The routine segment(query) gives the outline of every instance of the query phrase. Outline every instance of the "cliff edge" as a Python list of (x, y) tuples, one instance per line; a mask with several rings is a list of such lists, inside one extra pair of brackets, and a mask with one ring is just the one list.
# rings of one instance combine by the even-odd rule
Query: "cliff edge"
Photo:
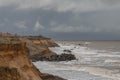
[(50, 38), (48, 38), (41, 36), (27, 36), (23, 38), (26, 38), (32, 41), (34, 44), (39, 45), (45, 47), (59, 47), (59, 46), (55, 41)]

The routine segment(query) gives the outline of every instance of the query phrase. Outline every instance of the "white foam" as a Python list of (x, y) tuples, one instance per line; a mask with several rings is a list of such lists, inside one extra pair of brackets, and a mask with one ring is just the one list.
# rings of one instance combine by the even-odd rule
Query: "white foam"
[(98, 75), (103, 76), (101, 77), (106, 77), (116, 79), (120, 79), (120, 74), (113, 74), (111, 70), (103, 69), (103, 68), (89, 67), (83, 67), (83, 70), (91, 73), (91, 74)]
[(107, 62), (116, 62), (120, 63), (120, 60), (114, 60), (108, 59), (104, 61)]

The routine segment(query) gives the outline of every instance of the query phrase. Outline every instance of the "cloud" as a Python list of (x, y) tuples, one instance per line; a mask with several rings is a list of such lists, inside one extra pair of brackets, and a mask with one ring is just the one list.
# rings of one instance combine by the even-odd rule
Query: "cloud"
[(18, 21), (20, 22), (16, 22), (14, 25), (17, 27), (22, 29), (23, 27), (23, 29), (27, 28), (26, 23), (25, 21)]
[(60, 25), (56, 27), (53, 27), (52, 26), (51, 31), (58, 32), (70, 33), (75, 32), (91, 32), (91, 30), (92, 29), (81, 26), (70, 26)]
[(45, 10), (52, 10), (60, 12), (64, 12), (68, 11), (77, 12), (90, 11), (99, 10), (106, 9), (118, 6), (120, 7), (120, 1), (118, 0), (113, 0), (115, 1), (111, 0), (34, 0), (36, 1), (30, 0), (27, 0), (19, 2), (18, 10), (19, 9), (34, 9), (39, 8)]
[[(66, 33), (79, 32), (89, 32), (93, 31), (91, 28), (83, 26), (83, 25), (76, 26), (64, 24), (59, 24), (56, 22), (55, 21), (51, 21), (51, 24), (49, 25), (53, 26), (49, 29), (53, 32), (62, 32)], [(73, 21), (73, 23), (74, 23), (74, 22)]]
[(120, 0), (8, 0), (10, 1), (6, 0), (0, 0), (0, 6), (12, 6), (14, 5), (17, 10), (23, 10), (28, 9), (26, 10), (30, 9), (28, 10), (36, 9), (51, 10), (57, 11), (60, 12), (64, 12), (68, 11), (75, 12), (80, 12), (89, 11), (100, 10), (116, 7), (120, 7)]
[(18, 7), (17, 9), (34, 9), (39, 8), (45, 10), (52, 10), (60, 12), (64, 12), (68, 11), (77, 12), (86, 11), (97, 10), (102, 8), (103, 9), (107, 6), (105, 5), (104, 7), (104, 3), (103, 5), (101, 1), (103, 0), (73, 0), (75, 1), (71, 0), (34, 0), (36, 1), (30, 0), (24, 0), (26, 1), (22, 1), (20, 2), (19, 0), (19, 5), (18, 2), (14, 1), (17, 2), (15, 4), (18, 4)]
[(38, 22), (40, 21), (37, 21), (34, 27), (35, 32), (36, 31), (39, 31), (40, 30), (45, 28)]
[[(120, 18), (119, 13), (120, 15), (120, 10), (111, 10), (107, 11), (96, 11), (77, 14), (73, 15), (71, 13), (71, 18), (67, 18), (67, 14), (64, 20), (64, 17), (62, 22), (61, 19), (60, 20), (58, 19), (57, 21), (57, 18), (55, 22), (55, 20), (50, 22), (50, 27), (51, 25), (50, 30), (52, 32), (56, 32), (57, 34), (57, 32), (61, 33), (59, 32), (63, 33), (61, 32), (68, 33), (77, 33), (75, 32), (84, 33), (93, 33), (91, 32), (100, 33), (106, 33), (119, 34), (120, 32), (120, 26), (119, 28), (120, 24)], [(58, 17), (60, 18), (62, 17)]]
[(12, 5), (16, 5), (18, 3), (19, 5), (19, 1), (13, 0), (0, 0), (0, 7), (8, 6)]

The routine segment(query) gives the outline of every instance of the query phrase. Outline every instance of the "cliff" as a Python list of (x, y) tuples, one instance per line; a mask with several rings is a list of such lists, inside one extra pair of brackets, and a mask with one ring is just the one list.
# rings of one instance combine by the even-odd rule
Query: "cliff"
[[(23, 42), (26, 42), (27, 49), (29, 50), (29, 54), (28, 55), (29, 57), (33, 62), (38, 61), (67, 61), (74, 60), (77, 58), (72, 54), (64, 54), (64, 53), (60, 55), (57, 54), (51, 51), (48, 47), (51, 45), (52, 46), (53, 45), (55, 46), (53, 47), (58, 46), (53, 40), (47, 38), (35, 37), (37, 36), (33, 37), (23, 37), (19, 39)], [(43, 43), (40, 43), (41, 42)]]
[(27, 50), (29, 51), (28, 55), (31, 60), (32, 58), (32, 60), (37, 57), (39, 56), (42, 57), (48, 57), (54, 55), (55, 55), (57, 54), (53, 52), (46, 46), (42, 46), (39, 44), (40, 45), (33, 43), (34, 42), (29, 39), (24, 37), (23, 39), (23, 37), (18, 39), (22, 40), (21, 41), (26, 43)]
[(35, 44), (45, 47), (58, 47), (59, 45), (55, 43), (55, 41), (50, 38), (43, 37), (39, 36), (27, 36), (26, 38), (30, 40)]
[[(13, 71), (11, 68), (12, 68), (16, 69), (17, 73), (17, 75), (18, 77), (19, 75), (19, 80), (42, 80), (40, 77), (40, 75), (41, 73), (37, 71), (37, 70), (34, 66), (29, 60), (26, 55), (26, 48), (25, 43), (21, 43), (15, 44), (11, 43), (13, 44), (0, 44), (0, 66), (8, 67), (8, 71), (10, 67), (10, 70)], [(16, 75), (13, 74), (12, 76), (16, 76)], [(6, 72), (7, 74), (7, 71)]]
[(22, 42), (17, 38), (0, 38), (0, 80), (64, 80), (64, 79), (51, 75), (47, 74), (47, 75), (40, 72), (39, 71), (31, 62), (27, 56), (27, 55), (29, 52), (26, 46), (26, 43)]

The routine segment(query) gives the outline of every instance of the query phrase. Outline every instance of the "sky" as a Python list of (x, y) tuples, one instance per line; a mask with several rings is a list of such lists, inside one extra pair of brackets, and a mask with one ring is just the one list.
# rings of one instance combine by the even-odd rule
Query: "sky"
[(23, 35), (27, 34), (28, 35), (42, 35), (53, 38), (53, 39), (58, 40), (119, 40), (120, 38), (120, 0), (0, 0), (0, 32), (6, 32), (15, 33)]

